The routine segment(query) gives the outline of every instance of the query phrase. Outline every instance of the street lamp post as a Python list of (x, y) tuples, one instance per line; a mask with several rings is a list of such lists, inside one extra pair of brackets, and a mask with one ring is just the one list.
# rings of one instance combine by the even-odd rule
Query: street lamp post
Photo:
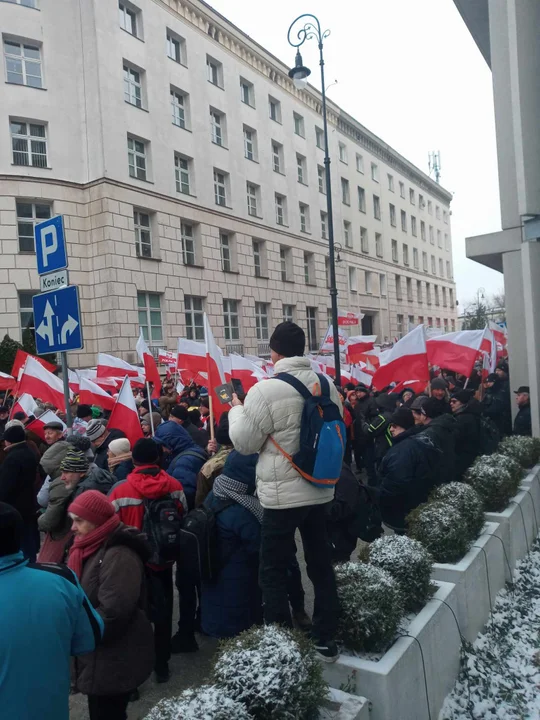
[[(322, 31), (318, 18), (311, 14), (303, 14), (294, 21), (289, 28), (287, 37), (289, 44), (297, 49), (294, 68), (289, 71), (289, 76), (293, 81), (297, 89), (304, 89), (307, 85), (307, 79), (311, 72), (303, 63), (299, 48), (307, 40), (313, 38), (317, 40), (320, 55), (322, 110), (324, 137), (324, 163), (326, 178), (327, 212), (329, 244), (330, 278), (330, 287), (332, 318), (332, 325), (334, 344), (335, 374), (337, 384), (341, 384), (338, 315), (335, 256), (333, 217), (330, 166), (327, 116), (323, 50), (323, 40), (329, 36), (330, 30)], [(296, 41), (291, 36), (294, 25), (305, 19), (304, 25), (296, 32)]]

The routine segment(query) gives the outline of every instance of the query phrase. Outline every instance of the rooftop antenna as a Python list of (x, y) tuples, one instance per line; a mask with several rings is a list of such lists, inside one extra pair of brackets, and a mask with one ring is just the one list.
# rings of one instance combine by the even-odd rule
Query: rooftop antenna
[(430, 177), (434, 175), (437, 183), (440, 183), (441, 166), (440, 155), (440, 151), (430, 151), (428, 154), (428, 159), (429, 173)]

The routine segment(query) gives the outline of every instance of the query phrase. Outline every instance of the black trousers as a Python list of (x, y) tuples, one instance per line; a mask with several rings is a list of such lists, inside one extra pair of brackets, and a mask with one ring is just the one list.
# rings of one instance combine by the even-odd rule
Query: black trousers
[(88, 695), (88, 707), (90, 720), (127, 720), (127, 709), (130, 693), (124, 693), (117, 695)]
[(150, 604), (150, 610), (151, 620), (154, 625), (155, 670), (159, 672), (166, 671), (171, 654), (171, 642), (173, 607), (173, 584), (172, 567), (160, 570), (147, 569)]
[(192, 573), (179, 561), (176, 566), (176, 577), (175, 581), (179, 596), (179, 611), (178, 634), (187, 639), (192, 638), (197, 627), (197, 614), (199, 606), (200, 589), (198, 585), (198, 579), (196, 575)]
[(264, 618), (266, 623), (275, 623), (293, 627), (289, 606), (288, 583), (290, 570), (293, 566), (296, 551), (295, 540), (295, 530), (299, 529), (302, 539), (308, 575), (314, 587), (315, 596), (313, 620), (313, 633), (317, 641), (326, 642), (333, 640), (336, 630), (339, 607), (334, 573), (331, 560), (331, 550), (326, 531), (326, 504), (279, 510), (264, 509), (262, 528), (259, 580), (263, 596)]

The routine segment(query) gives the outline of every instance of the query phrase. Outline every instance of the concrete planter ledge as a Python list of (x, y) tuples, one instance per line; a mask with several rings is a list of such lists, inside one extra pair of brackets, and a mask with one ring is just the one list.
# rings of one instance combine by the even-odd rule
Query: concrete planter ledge
[[(333, 687), (342, 688), (353, 694), (366, 696), (372, 703), (372, 720), (424, 720), (437, 717), (445, 697), (451, 690), (459, 671), (461, 641), (455, 619), (451, 611), (442, 601), (446, 602), (457, 615), (457, 597), (454, 584), (436, 581), (437, 592), (412, 621), (407, 631), (411, 637), (401, 637), (391, 646), (378, 662), (341, 654), (336, 663), (324, 667), (325, 680)], [(426, 683), (429, 700), (429, 713), (426, 695)], [(424, 681), (424, 665), (426, 676)]]
[(473, 642), (481, 631), (488, 619), (497, 594), (505, 584), (506, 575), (503, 543), (499, 533), (499, 525), (493, 522), (487, 522), (483, 531), (473, 546), (460, 562), (454, 564), (442, 563), (434, 563), (432, 576), (434, 580), (454, 583), (457, 601), (457, 616), (462, 634), (469, 642)]
[(319, 713), (319, 720), (370, 720), (370, 708), (371, 704), (366, 698), (353, 695), (330, 687), (326, 703)]
[(535, 514), (535, 518), (540, 524), (540, 464), (538, 464), (529, 470), (523, 479), (521, 484), (524, 489), (526, 488), (531, 495), (534, 503)]

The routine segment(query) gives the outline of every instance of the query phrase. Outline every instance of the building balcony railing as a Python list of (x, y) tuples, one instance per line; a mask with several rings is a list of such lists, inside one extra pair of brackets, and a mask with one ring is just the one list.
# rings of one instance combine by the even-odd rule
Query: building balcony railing
[(268, 342), (259, 342), (258, 345), (258, 356), (261, 358), (270, 358), (270, 347)]
[(233, 353), (241, 355), (245, 354), (244, 353), (244, 347), (242, 343), (232, 343), (226, 342), (226, 352), (228, 355)]

